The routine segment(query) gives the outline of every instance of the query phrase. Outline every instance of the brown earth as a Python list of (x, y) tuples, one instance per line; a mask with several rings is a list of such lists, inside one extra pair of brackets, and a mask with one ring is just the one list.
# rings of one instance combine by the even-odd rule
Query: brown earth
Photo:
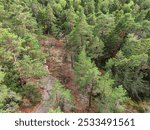
[[(44, 39), (40, 41), (42, 51), (49, 55), (47, 57), (47, 58), (45, 62), (45, 66), (48, 66), (48, 69), (50, 73), (50, 75), (57, 79), (59, 79), (64, 86), (71, 91), (72, 94), (74, 98), (74, 106), (73, 110), (67, 109), (69, 110), (65, 110), (65, 112), (75, 112), (79, 113), (90, 112), (96, 112), (96, 108), (93, 106), (95, 106), (93, 103), (91, 110), (87, 110), (88, 104), (88, 97), (82, 96), (84, 95), (80, 92), (79, 87), (74, 84), (74, 75), (72, 66), (71, 57), (68, 51), (64, 49), (64, 39), (59, 40), (54, 38), (47, 38), (49, 39)], [(43, 101), (39, 102), (34, 106), (26, 107), (24, 106), (19, 109), (20, 112), (30, 113), (31, 112), (36, 112), (39, 107), (42, 103), (42, 102)], [(42, 89), (41, 88), (40, 90), (43, 95), (44, 93)]]
[(52, 76), (60, 80), (62, 84), (64, 84), (70, 91), (71, 89), (72, 94), (74, 97), (74, 103), (75, 105), (74, 112), (85, 112), (88, 102), (86, 97), (83, 97), (77, 86), (74, 83), (74, 77), (71, 60), (71, 56), (69, 54), (64, 48), (64, 40), (58, 40), (54, 38), (50, 38), (45, 41), (43, 40), (41, 41), (42, 49), (42, 50), (48, 54), (50, 54), (50, 58), (49, 56), (46, 61), (46, 65), (48, 66), (49, 71)]

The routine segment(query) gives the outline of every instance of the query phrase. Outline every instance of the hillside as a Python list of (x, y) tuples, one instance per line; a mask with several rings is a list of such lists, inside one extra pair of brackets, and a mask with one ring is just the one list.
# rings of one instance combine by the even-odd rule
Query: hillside
[(65, 112), (88, 113), (92, 112), (96, 113), (133, 112), (150, 112), (150, 0), (0, 0), (0, 113), (28, 112), (42, 113), (55, 112)]

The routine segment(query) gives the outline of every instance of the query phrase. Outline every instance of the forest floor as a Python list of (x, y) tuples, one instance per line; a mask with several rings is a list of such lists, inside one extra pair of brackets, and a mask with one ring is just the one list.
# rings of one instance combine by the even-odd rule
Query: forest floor
[[(80, 92), (77, 86), (75, 86), (74, 81), (74, 76), (73, 71), (72, 64), (70, 60), (66, 60), (66, 58), (69, 54), (68, 53), (64, 48), (64, 41), (62, 40), (58, 40), (54, 38), (50, 38), (45, 41), (41, 41), (42, 49), (42, 50), (48, 54), (50, 54), (46, 61), (46, 64), (48, 67), (50, 74), (51, 75), (57, 79), (61, 81), (61, 82), (66, 88), (70, 90), (74, 98), (74, 105), (73, 112), (85, 112), (87, 107), (88, 102), (86, 97), (83, 97), (83, 96)], [(70, 112), (72, 111), (66, 108), (65, 111), (66, 112)]]
[[(53, 38), (49, 38), (40, 41), (42, 51), (49, 55), (47, 57), (47, 58), (44, 65), (48, 70), (49, 71), (49, 75), (39, 80), (43, 82), (39, 87), (42, 94), (42, 100), (39, 102), (34, 106), (24, 107), (26, 106), (21, 107), (19, 111), (22, 112), (28, 113), (32, 112), (41, 113), (46, 113), (49, 111), (50, 105), (49, 98), (50, 94), (50, 90), (52, 86), (52, 81), (53, 83), (54, 78), (59, 80), (66, 88), (70, 90), (74, 98), (74, 105), (72, 109), (68, 108), (70, 107), (67, 108), (67, 104), (66, 104), (64, 112), (76, 112), (80, 113), (82, 112), (86, 112), (86, 110), (88, 103), (87, 97), (84, 97), (79, 90), (77, 86), (75, 86), (74, 81), (74, 77), (72, 65), (71, 61), (66, 60), (67, 53), (68, 53), (64, 48), (64, 41)], [(28, 100), (27, 103), (25, 104), (28, 104)]]

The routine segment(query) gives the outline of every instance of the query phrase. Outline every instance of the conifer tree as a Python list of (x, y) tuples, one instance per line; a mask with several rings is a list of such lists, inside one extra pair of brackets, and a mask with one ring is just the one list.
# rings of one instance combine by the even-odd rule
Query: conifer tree
[(77, 62), (75, 64), (75, 69), (74, 67), (75, 73), (75, 81), (80, 87), (81, 91), (82, 91), (88, 95), (89, 97), (89, 108), (91, 107), (92, 97), (93, 92), (97, 84), (97, 81), (99, 77), (100, 73), (94, 63), (93, 64), (91, 60), (86, 54), (85, 49), (83, 49), (79, 55), (78, 58)]
[(83, 12), (80, 14), (80, 18), (79, 16), (77, 23), (75, 27), (68, 36), (68, 44), (66, 44), (66, 47), (70, 49), (71, 51), (75, 53), (75, 55), (79, 53), (83, 47), (83, 46), (87, 45), (92, 37), (92, 33), (91, 28), (88, 24), (86, 20), (86, 17)]

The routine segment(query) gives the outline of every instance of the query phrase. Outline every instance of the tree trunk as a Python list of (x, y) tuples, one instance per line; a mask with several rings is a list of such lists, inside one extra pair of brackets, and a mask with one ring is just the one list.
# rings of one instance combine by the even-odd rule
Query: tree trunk
[(91, 85), (90, 87), (89, 98), (88, 111), (89, 112), (92, 105), (91, 102), (92, 104), (92, 96), (93, 90), (93, 86)]

